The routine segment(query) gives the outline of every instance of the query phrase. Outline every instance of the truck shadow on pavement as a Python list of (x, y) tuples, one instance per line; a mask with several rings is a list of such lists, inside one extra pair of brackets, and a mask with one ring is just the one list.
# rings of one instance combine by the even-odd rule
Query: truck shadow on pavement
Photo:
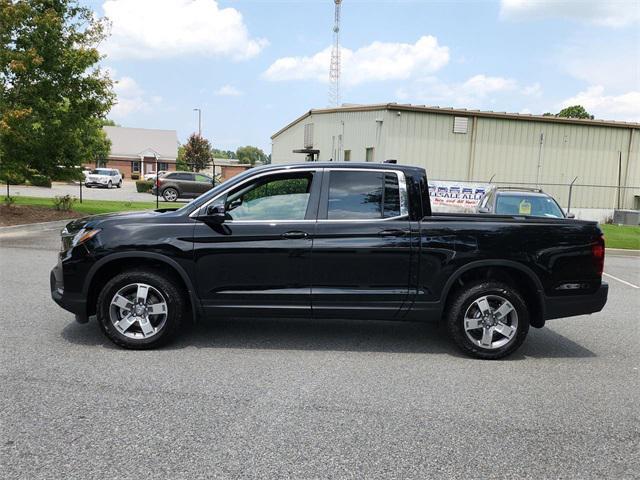
[[(161, 349), (168, 350), (182, 349), (191, 347), (202, 348), (258, 349), (398, 353), (444, 354), (467, 358), (449, 340), (443, 327), (437, 324), (410, 323), (406, 322), (319, 320), (263, 320), (240, 319), (234, 320), (204, 321), (194, 325), (189, 325), (175, 341)], [(584, 358), (596, 356), (593, 352), (548, 328), (538, 329), (532, 328), (523, 346), (506, 360), (512, 361), (532, 358)], [(71, 343), (90, 346), (102, 346), (106, 348), (118, 348), (104, 337), (93, 317), (87, 326), (71, 322), (62, 330), (62, 337)]]

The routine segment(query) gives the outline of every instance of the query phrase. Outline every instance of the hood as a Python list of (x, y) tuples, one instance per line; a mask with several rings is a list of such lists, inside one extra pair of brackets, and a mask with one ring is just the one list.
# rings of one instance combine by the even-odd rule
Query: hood
[(104, 225), (110, 223), (118, 223), (141, 222), (157, 218), (160, 215), (162, 215), (166, 212), (150, 210), (152, 211), (142, 211), (118, 213), (110, 213), (94, 215), (81, 218), (72, 221), (66, 225), (65, 229), (68, 234), (74, 234), (83, 228), (100, 228)]

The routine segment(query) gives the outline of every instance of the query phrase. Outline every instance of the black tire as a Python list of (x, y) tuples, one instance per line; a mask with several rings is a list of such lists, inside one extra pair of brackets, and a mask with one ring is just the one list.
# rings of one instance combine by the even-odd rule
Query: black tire
[[(495, 281), (480, 281), (465, 286), (453, 293), (455, 297), (450, 304), (446, 313), (446, 325), (448, 333), (457, 346), (465, 353), (474, 357), (484, 359), (497, 359), (505, 357), (517, 350), (526, 338), (529, 328), (529, 313), (525, 302), (517, 290), (504, 283)], [(465, 329), (465, 316), (476, 300), (480, 299), (488, 295), (491, 299), (500, 298), (507, 300), (513, 307), (517, 316), (513, 317), (511, 313), (504, 323), (512, 323), (515, 318), (517, 323), (516, 330), (504, 345), (493, 348), (485, 348), (470, 339)], [(470, 332), (471, 335), (481, 337), (485, 328), (481, 328)], [(494, 333), (492, 337), (503, 341), (509, 338), (498, 333)]]
[(121, 188), (122, 186), (122, 180), (120, 180), (116, 186), (117, 188)]
[(107, 186), (108, 189), (111, 189), (113, 185), (111, 180), (109, 180)]
[[(151, 349), (162, 345), (173, 339), (179, 330), (184, 316), (185, 308), (184, 294), (175, 282), (159, 271), (148, 269), (137, 269), (123, 272), (111, 279), (102, 289), (97, 299), (97, 316), (98, 322), (104, 334), (116, 345), (129, 349)], [(123, 288), (138, 283), (143, 283), (152, 287), (162, 294), (166, 300), (167, 312), (163, 326), (154, 334), (146, 338), (132, 338), (120, 332), (115, 326), (111, 318), (111, 303), (116, 293)]]
[(174, 202), (178, 200), (179, 194), (178, 190), (172, 187), (168, 187), (163, 190), (161, 194), (164, 200), (168, 202)]
[(85, 188), (92, 188), (90, 185), (86, 184), (85, 183)]

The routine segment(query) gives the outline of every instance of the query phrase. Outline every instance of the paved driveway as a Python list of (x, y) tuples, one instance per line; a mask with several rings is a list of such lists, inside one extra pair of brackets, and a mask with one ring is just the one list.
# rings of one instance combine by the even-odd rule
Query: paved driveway
[[(385, 322), (221, 320), (192, 327), (174, 344), (158, 351), (124, 351), (105, 340), (93, 319), (88, 325), (77, 325), (70, 314), (58, 308), (49, 297), (49, 268), (55, 263), (59, 242), (55, 229), (0, 234), (0, 326), (0, 478), (66, 478), (294, 478), (469, 479), (514, 478), (638, 479), (640, 334), (639, 328), (640, 290), (611, 279), (610, 301), (603, 313), (551, 322), (542, 330), (533, 329), (522, 349), (509, 360), (479, 361), (460, 356), (436, 325)], [(640, 258), (609, 256), (605, 271), (638, 286)]]
[[(103, 188), (87, 188), (83, 186), (82, 191), (83, 199), (107, 200), (128, 201), (154, 201), (155, 197), (149, 193), (138, 193), (136, 190), (135, 182), (130, 180), (124, 180), (122, 188), (109, 189)], [(77, 197), (80, 195), (80, 184), (53, 183), (52, 188), (25, 186), (10, 186), (11, 195), (52, 198), (56, 196), (71, 195)], [(2, 186), (1, 192), (5, 192), (5, 186)]]

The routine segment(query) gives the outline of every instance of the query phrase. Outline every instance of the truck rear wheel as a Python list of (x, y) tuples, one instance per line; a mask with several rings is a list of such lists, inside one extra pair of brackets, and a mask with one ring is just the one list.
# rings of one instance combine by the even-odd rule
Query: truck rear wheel
[(97, 313), (98, 322), (105, 335), (114, 343), (122, 347), (132, 349), (150, 349), (161, 345), (172, 339), (178, 331), (184, 314), (184, 302), (181, 290), (173, 281), (162, 273), (151, 269), (142, 269), (123, 272), (110, 280), (103, 288), (98, 296)]
[(491, 281), (481, 281), (466, 286), (456, 292), (456, 298), (450, 303), (446, 318), (447, 329), (454, 342), (464, 352), (475, 357), (485, 359), (498, 359), (510, 355), (522, 344), (528, 334), (529, 326), (529, 314), (526, 304), (520, 294), (513, 288), (501, 282)]

